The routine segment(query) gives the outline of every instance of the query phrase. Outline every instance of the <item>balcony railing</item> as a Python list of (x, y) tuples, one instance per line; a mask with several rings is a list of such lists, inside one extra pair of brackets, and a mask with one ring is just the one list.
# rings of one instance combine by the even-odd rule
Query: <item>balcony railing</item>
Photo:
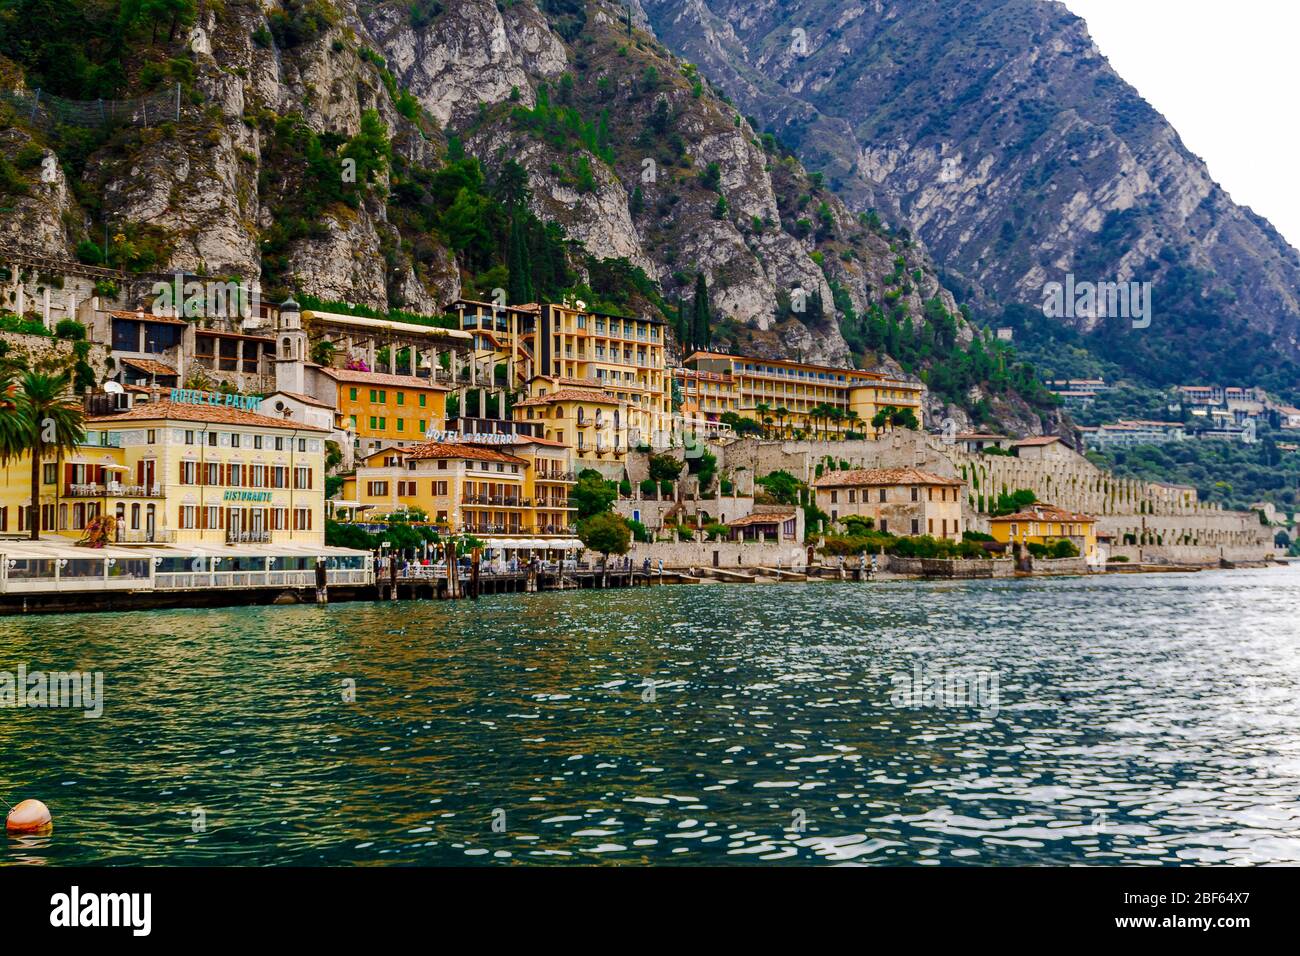
[(156, 529), (151, 531), (139, 529), (128, 529), (118, 525), (115, 534), (115, 543), (127, 544), (174, 543), (176, 539), (176, 531)]
[(272, 539), (272, 532), (268, 530), (249, 530), (227, 529), (225, 537), (226, 543), (270, 543)]

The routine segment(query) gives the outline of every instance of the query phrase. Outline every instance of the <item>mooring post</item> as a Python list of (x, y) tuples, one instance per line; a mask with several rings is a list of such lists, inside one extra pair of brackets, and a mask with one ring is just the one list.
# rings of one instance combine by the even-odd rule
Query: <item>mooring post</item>
[(323, 558), (318, 557), (317, 560), (315, 570), (316, 587), (315, 600), (317, 604), (328, 604), (327, 575), (326, 563)]

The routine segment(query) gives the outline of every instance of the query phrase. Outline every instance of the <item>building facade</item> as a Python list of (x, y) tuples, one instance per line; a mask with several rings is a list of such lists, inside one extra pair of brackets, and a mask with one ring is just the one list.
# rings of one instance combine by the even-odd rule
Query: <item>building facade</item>
[(922, 535), (960, 540), (964, 529), (963, 516), (964, 482), (913, 468), (897, 469), (860, 469), (827, 472), (813, 482), (814, 496), (817, 507), (831, 516), (832, 523), (841, 523), (850, 516), (871, 519), (876, 530), (897, 535)]

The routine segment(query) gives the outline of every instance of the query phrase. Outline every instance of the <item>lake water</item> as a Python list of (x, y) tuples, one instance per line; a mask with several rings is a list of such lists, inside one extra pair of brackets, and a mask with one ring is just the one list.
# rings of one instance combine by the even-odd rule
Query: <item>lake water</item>
[(1300, 861), (1300, 571), (1272, 570), (949, 583), (723, 585), (497, 596), (480, 600), (0, 618), (0, 669), (103, 671), (104, 715), (95, 720), (69, 709), (0, 709), (0, 798), (39, 797), (51, 807), (56, 828), (48, 836), (0, 839), (0, 864), (618, 864), (1254, 864)]

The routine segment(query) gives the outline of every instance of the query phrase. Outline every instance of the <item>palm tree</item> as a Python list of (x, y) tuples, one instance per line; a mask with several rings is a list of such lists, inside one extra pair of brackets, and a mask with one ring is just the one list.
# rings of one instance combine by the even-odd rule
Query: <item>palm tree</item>
[[(771, 420), (765, 418), (770, 410), (770, 406), (764, 402), (758, 402), (755, 406), (756, 415), (761, 424)], [(763, 430), (764, 438), (768, 437), (768, 431), (765, 423)]]
[(23, 374), (18, 401), (25, 419), (26, 431), (25, 448), (31, 452), (31, 510), (30, 532), (31, 540), (38, 540), (40, 529), (40, 493), (41, 465), (46, 454), (52, 451), (57, 461), (66, 452), (70, 452), (85, 439), (84, 416), (81, 406), (70, 400), (69, 391), (70, 380), (67, 372), (54, 375), (29, 371)]
[(774, 413), (777, 418), (782, 439), (785, 437), (785, 421), (789, 416), (789, 410), (783, 406), (775, 408)]
[(855, 410), (850, 410), (845, 413), (845, 419), (848, 425), (850, 431), (854, 431), (856, 426), (860, 420), (859, 414)]
[(31, 433), (26, 423), (25, 411), (15, 393), (16, 383), (13, 373), (6, 369), (0, 369), (0, 464), (7, 464), (10, 460), (21, 456), (27, 448), (27, 437)]

